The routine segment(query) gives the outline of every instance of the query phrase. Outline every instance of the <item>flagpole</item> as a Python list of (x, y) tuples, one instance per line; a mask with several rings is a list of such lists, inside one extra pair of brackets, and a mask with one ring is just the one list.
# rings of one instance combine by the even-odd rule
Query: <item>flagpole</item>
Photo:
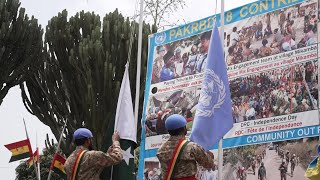
[(37, 154), (36, 155), (38, 159), (37, 162), (37, 167), (38, 165), (37, 169), (38, 167), (38, 179), (41, 180), (41, 178), (40, 171), (41, 173), (40, 168), (40, 156), (38, 146), (38, 142), (37, 131), (36, 133), (36, 148)]
[(29, 136), (27, 131), (26, 124), (24, 118), (23, 119), (24, 125), (27, 139), (29, 139)]
[[(134, 128), (137, 129), (138, 114), (139, 106), (140, 83), (141, 60), (142, 42), (142, 36), (143, 16), (143, 5), (144, 1), (140, 0), (140, 14), (139, 25), (138, 44), (138, 49), (137, 62), (136, 81), (136, 88), (135, 101), (134, 120)], [(131, 56), (132, 47), (135, 29), (135, 23), (134, 22), (133, 27), (130, 36), (129, 47), (128, 56), (128, 60), (126, 66), (125, 73), (126, 73), (130, 73), (126, 71), (129, 71), (129, 67)], [(117, 105), (116, 115), (115, 122), (115, 126), (114, 131), (116, 131), (116, 127), (118, 127), (119, 118), (117, 117), (120, 113), (118, 108), (119, 104), (118, 104)], [(137, 4), (138, 0), (136, 0), (134, 13), (134, 17), (133, 21), (135, 21), (136, 14), (137, 8)], [(114, 179), (113, 178), (114, 166), (111, 166), (111, 171), (110, 180)], [(121, 91), (120, 90), (119, 97), (121, 97), (122, 96)], [(119, 103), (119, 99), (118, 98), (118, 103)]]
[(136, 130), (137, 128), (138, 116), (139, 104), (140, 86), (140, 82), (141, 64), (142, 44), (142, 39), (143, 21), (143, 14), (144, 14), (143, 10), (144, 4), (144, 0), (140, 0), (140, 9), (139, 26), (138, 43), (138, 47), (137, 64), (136, 81), (136, 87), (135, 104), (134, 118), (135, 126)]
[[(219, 141), (218, 154), (218, 180), (222, 180), (223, 164), (223, 157), (222, 140), (223, 139), (222, 137)], [(224, 52), (224, 0), (221, 0), (221, 8), (220, 19), (221, 23), (220, 32), (220, 36), (223, 50)]]
[[(143, 24), (144, 6), (144, 0), (140, 0), (140, 12), (139, 23), (138, 46), (137, 63), (136, 82), (136, 94), (135, 94), (134, 119), (135, 129), (137, 130), (139, 108), (139, 104), (140, 86), (141, 66), (142, 46), (142, 40)], [(135, 157), (135, 152), (133, 156)]]
[[(38, 177), (38, 173), (36, 165), (34, 160), (32, 148), (31, 151), (32, 154), (30, 158), (32, 158), (33, 164), (35, 171), (37, 179), (39, 180)], [(24, 118), (23, 119), (25, 130), (26, 136), (29, 141), (30, 143), (30, 141), (27, 129), (26, 124)]]
[[(60, 137), (59, 139), (57, 148), (55, 153), (58, 153), (60, 148), (61, 140), (62, 142), (63, 133), (65, 129), (67, 123), (67, 119), (66, 121), (61, 132)], [(52, 171), (50, 168), (49, 173), (47, 180), (50, 180), (51, 179)]]

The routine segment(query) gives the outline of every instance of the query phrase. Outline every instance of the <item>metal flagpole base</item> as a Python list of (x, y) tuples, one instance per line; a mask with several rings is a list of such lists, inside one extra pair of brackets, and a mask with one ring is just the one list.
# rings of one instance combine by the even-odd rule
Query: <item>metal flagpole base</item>
[(222, 180), (223, 166), (223, 154), (222, 143), (222, 139), (219, 140), (218, 156), (218, 180)]

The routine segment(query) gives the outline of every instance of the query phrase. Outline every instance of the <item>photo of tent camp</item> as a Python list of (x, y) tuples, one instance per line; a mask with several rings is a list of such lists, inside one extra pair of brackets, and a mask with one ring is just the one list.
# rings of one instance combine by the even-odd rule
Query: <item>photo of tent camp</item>
[(317, 43), (317, 22), (318, 24), (317, 0), (310, 0), (299, 4), (256, 16), (251, 17), (231, 24), (226, 25), (225, 31), (226, 35), (225, 46), (226, 61), (228, 65), (233, 65), (281, 53), (308, 46)]
[(185, 117), (188, 122), (187, 125), (187, 129), (190, 131), (192, 127), (192, 123), (199, 97), (200, 93), (200, 88), (196, 87), (192, 87), (186, 89), (163, 93), (154, 95), (149, 98), (148, 106), (147, 115), (145, 123), (145, 127), (146, 137), (160, 135), (168, 133), (165, 127), (165, 122), (168, 117), (173, 114), (179, 114)]
[(232, 109), (234, 121), (236, 123), (240, 123), (246, 121), (272, 117), (314, 110), (318, 108), (318, 63), (317, 59), (312, 61), (309, 61), (266, 71), (236, 78), (229, 81), (232, 100)]
[(280, 179), (282, 175), (285, 179), (300, 180), (307, 180), (304, 174), (309, 164), (317, 155), (318, 137), (313, 137), (301, 139), (284, 141), (262, 144), (245, 146), (228, 149), (224, 149), (224, 154), (223, 161), (224, 167), (223, 171), (224, 179), (233, 180), (243, 179), (250, 180), (254, 180), (258, 179), (258, 172), (260, 167), (264, 166), (266, 173), (266, 179)]

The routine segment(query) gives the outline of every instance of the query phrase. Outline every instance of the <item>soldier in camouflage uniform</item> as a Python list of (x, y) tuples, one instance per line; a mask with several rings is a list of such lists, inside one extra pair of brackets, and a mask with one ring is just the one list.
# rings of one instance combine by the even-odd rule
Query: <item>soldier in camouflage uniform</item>
[(180, 97), (176, 104), (175, 103), (175, 107), (185, 108), (189, 108), (191, 107), (187, 107), (192, 103), (191, 97), (190, 99), (190, 95), (185, 92), (183, 92)]
[(78, 155), (81, 150), (87, 150), (80, 160), (79, 165), (77, 171), (77, 175), (76, 180), (100, 180), (99, 176), (102, 171), (105, 167), (117, 164), (121, 162), (123, 158), (122, 151), (120, 147), (119, 139), (120, 139), (119, 135), (116, 131), (112, 137), (113, 145), (109, 147), (107, 153), (92, 150), (92, 140), (93, 136), (90, 130), (84, 128), (80, 128), (74, 132), (74, 140), (77, 147), (67, 159), (65, 165), (64, 165), (66, 173), (69, 179), (71, 179), (73, 169), (76, 159)]
[[(213, 156), (212, 152), (207, 152), (200, 146), (193, 142), (189, 142), (186, 146), (181, 152), (180, 156), (176, 163), (173, 174), (172, 176), (174, 180), (196, 180), (195, 176), (197, 172), (197, 164), (205, 168), (210, 168), (214, 167)], [(181, 139), (185, 139), (185, 136), (187, 133), (186, 125), (187, 123), (186, 119), (180, 115), (174, 114), (167, 118), (165, 124), (168, 131), (171, 137), (158, 149), (157, 156), (160, 162), (161, 166), (161, 173), (163, 178), (166, 176), (169, 164), (173, 155), (174, 150), (178, 143)]]

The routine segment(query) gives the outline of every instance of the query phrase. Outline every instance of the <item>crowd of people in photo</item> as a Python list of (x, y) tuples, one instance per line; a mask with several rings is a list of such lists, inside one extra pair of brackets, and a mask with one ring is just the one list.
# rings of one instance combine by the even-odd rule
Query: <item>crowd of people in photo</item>
[[(295, 167), (299, 164), (300, 158), (295, 155), (296, 154), (292, 154), (287, 150), (285, 150), (279, 147), (279, 145), (277, 145), (276, 144), (275, 149), (278, 155), (281, 159), (281, 163), (282, 162), (279, 168), (280, 174), (281, 177), (285, 177), (287, 172), (289, 172), (293, 178)], [(290, 163), (290, 167), (289, 167), (289, 163)], [(290, 168), (291, 171), (289, 171), (289, 169)]]
[[(234, 122), (239, 122), (288, 114), (292, 113), (308, 111), (314, 109), (317, 104), (317, 63), (311, 62), (273, 70), (245, 77), (241, 77), (230, 81), (230, 89), (233, 103), (232, 107), (233, 111)], [(276, 54), (311, 45), (317, 42), (317, 20), (316, 3), (310, 3), (304, 7), (300, 4), (287, 8), (255, 17), (256, 21), (252, 24), (241, 28), (233, 27), (231, 33), (225, 36), (227, 44), (226, 53), (226, 61), (228, 65), (232, 65), (243, 62)], [(172, 80), (176, 78), (203, 72), (206, 65), (210, 39), (211, 37), (211, 30), (192, 37), (156, 47), (152, 70), (152, 84)], [(148, 113), (145, 124), (147, 136), (166, 134), (167, 132), (164, 127), (165, 119), (170, 115), (174, 113), (180, 114), (186, 117), (188, 121), (192, 121), (193, 113), (199, 98), (198, 96), (194, 97), (184, 95), (185, 93), (174, 93), (171, 97), (157, 105), (153, 105), (152, 112)], [(303, 19), (303, 23), (299, 22)]]
[[(262, 179), (262, 180), (266, 178), (266, 168), (265, 168), (263, 160), (266, 156), (266, 150), (264, 149), (261, 154), (256, 154), (248, 155), (245, 159), (242, 165), (241, 164), (240, 166), (238, 162), (238, 166), (236, 173), (237, 178), (241, 180), (245, 180), (247, 177), (247, 173), (249, 170), (252, 171), (253, 176), (258, 176), (258, 179)], [(257, 169), (257, 174), (256, 172)]]
[(161, 175), (161, 169), (159, 168), (154, 168), (150, 170), (147, 168), (146, 170), (145, 168), (143, 180), (162, 180)]
[[(264, 147), (264, 150), (260, 153), (247, 156), (243, 164), (238, 166), (236, 173), (239, 180), (243, 180), (247, 179), (248, 174), (249, 170), (251, 175), (255, 176), (258, 175), (258, 179), (262, 180), (267, 179), (267, 173), (266, 175), (267, 170), (264, 164), (265, 158), (267, 154), (265, 149), (273, 150), (277, 153), (281, 160), (281, 163), (278, 169), (280, 173), (280, 178), (285, 180), (287, 176), (287, 172), (292, 178), (294, 176), (294, 172), (295, 168), (299, 163), (300, 162), (300, 158), (294, 154), (292, 154), (287, 150), (282, 149), (277, 145), (275, 145), (271, 144), (266, 147)], [(289, 168), (289, 164), (290, 162), (290, 166)]]
[[(217, 180), (217, 171), (218, 171), (216, 167), (214, 168), (206, 169), (202, 167), (198, 167), (198, 172), (196, 176), (197, 179), (200, 180)], [(147, 168), (144, 171), (144, 180), (160, 180), (164, 179), (162, 178), (161, 169), (159, 168), (155, 168), (151, 169)]]
[[(225, 35), (226, 43), (227, 47), (226, 52), (226, 61), (228, 65), (232, 65), (243, 62), (276, 54), (311, 45), (317, 42), (317, 19), (316, 4), (311, 4), (305, 7), (300, 7), (301, 4), (295, 6), (252, 18), (258, 20), (249, 26), (244, 26), (241, 28), (233, 27), (230, 34)], [(185, 76), (203, 72), (206, 66), (207, 58), (211, 35), (211, 30), (198, 35), (186, 39), (155, 47), (155, 56), (152, 69), (152, 84), (166, 81)], [(303, 23), (299, 22), (303, 19)]]
[[(317, 42), (317, 38), (316, 34), (317, 30), (317, 20), (316, 4), (313, 6), (309, 6), (303, 9), (297, 6), (279, 10), (279, 14), (273, 13), (269, 13), (260, 16), (263, 20), (255, 21), (252, 25), (238, 29), (237, 27), (233, 27), (232, 31), (227, 38), (227, 44), (228, 46), (226, 60), (228, 65), (232, 65), (280, 53), (311, 45)], [(301, 18), (304, 22), (303, 23), (299, 22)], [(252, 17), (259, 20), (259, 17)], [(272, 27), (276, 25), (276, 27)]]
[(232, 99), (232, 109), (234, 121), (235, 123), (240, 122), (288, 114), (292, 113), (308, 111), (316, 108), (318, 103), (318, 91), (317, 87), (318, 81), (318, 65), (316, 61), (310, 61), (308, 62), (278, 69), (276, 69), (261, 73), (238, 78), (230, 81), (230, 88)]
[(211, 31), (202, 33), (200, 36), (194, 36), (190, 38), (195, 40), (183, 40), (170, 44), (156, 47), (156, 55), (153, 63), (152, 84), (170, 80), (181, 77), (194, 74), (203, 72), (205, 68), (206, 64), (209, 45), (211, 35)]
[(187, 121), (191, 123), (193, 119), (193, 114), (195, 111), (195, 107), (198, 102), (199, 96), (199, 89), (197, 94), (195, 89), (193, 90), (180, 90), (173, 93), (163, 101), (158, 100), (156, 97), (152, 97), (149, 104), (150, 110), (147, 117), (145, 122), (146, 136), (151, 136), (164, 134), (168, 133), (165, 127), (165, 122), (168, 117), (173, 114), (179, 114), (185, 117)]
[(207, 169), (202, 167), (198, 167), (198, 170), (196, 175), (196, 179), (201, 180), (217, 180), (218, 178), (218, 169), (216, 165), (215, 167), (211, 168), (207, 168)]

